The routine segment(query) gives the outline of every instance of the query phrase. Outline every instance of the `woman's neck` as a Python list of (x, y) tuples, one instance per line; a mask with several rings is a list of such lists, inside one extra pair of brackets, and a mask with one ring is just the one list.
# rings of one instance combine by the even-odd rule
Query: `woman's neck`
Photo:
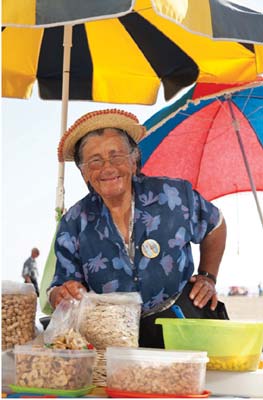
[(130, 234), (129, 229), (130, 221), (131, 217), (132, 203), (132, 194), (130, 193), (126, 193), (126, 195), (121, 199), (110, 199), (110, 201), (104, 200), (105, 205), (107, 206), (110, 211), (112, 217), (114, 222), (117, 226), (121, 233), (124, 238), (125, 242), (128, 243)]

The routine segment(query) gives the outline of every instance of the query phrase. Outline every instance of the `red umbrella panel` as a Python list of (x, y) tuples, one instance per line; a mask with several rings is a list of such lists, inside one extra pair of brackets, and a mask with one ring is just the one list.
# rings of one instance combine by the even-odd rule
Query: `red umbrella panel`
[[(202, 101), (197, 105), (191, 104), (184, 110), (177, 112), (173, 109), (173, 105), (163, 109), (145, 122), (149, 135), (140, 144), (143, 160), (143, 167), (142, 172), (148, 175), (158, 175), (182, 178), (190, 181), (195, 189), (199, 191), (206, 199), (211, 200), (229, 194), (242, 191), (252, 191), (251, 184), (247, 171), (239, 141), (235, 131), (238, 127), (246, 157), (252, 175), (256, 190), (263, 190), (263, 85), (252, 89), (248, 89), (232, 94), (230, 99), (224, 96)], [(234, 124), (229, 105), (237, 118)]]

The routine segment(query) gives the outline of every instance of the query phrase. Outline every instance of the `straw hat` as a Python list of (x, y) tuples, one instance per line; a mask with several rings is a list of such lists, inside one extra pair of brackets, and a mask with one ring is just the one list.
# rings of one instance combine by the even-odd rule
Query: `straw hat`
[(139, 121), (134, 114), (122, 110), (114, 109), (107, 109), (98, 111), (91, 112), (84, 115), (80, 118), (65, 132), (60, 141), (58, 148), (58, 158), (60, 162), (69, 161), (73, 161), (74, 159), (75, 146), (78, 141), (89, 132), (103, 128), (118, 128), (124, 130), (137, 144), (145, 135), (146, 131), (145, 127), (139, 124)]

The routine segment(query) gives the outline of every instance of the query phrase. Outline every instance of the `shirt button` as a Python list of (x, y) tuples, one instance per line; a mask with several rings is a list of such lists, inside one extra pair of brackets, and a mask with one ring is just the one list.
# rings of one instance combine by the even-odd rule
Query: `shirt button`
[(139, 249), (139, 246), (137, 244), (136, 249)]
[(137, 282), (138, 281), (138, 277), (134, 277), (134, 281)]

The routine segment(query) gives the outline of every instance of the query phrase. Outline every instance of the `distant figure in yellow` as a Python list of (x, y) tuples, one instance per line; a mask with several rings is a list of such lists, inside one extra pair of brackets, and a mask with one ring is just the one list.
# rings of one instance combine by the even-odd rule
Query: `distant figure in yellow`
[(37, 295), (39, 298), (39, 289), (37, 279), (39, 274), (38, 273), (37, 265), (36, 260), (40, 253), (38, 249), (39, 248), (33, 248), (31, 251), (31, 255), (25, 262), (23, 266), (22, 277), (24, 278), (24, 282), (27, 283), (32, 283), (34, 286)]

